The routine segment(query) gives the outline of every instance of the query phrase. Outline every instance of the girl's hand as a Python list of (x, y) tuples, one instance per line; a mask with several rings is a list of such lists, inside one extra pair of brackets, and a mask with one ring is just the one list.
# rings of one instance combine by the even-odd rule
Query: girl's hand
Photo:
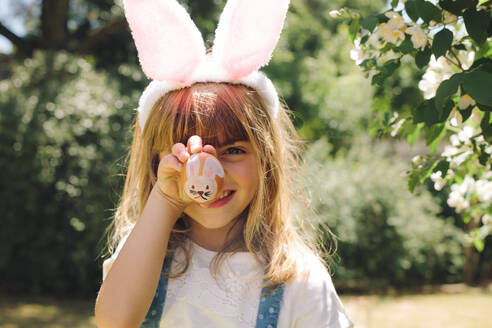
[(164, 152), (160, 154), (160, 161), (157, 175), (158, 179), (157, 184), (160, 190), (160, 192), (171, 204), (182, 211), (189, 205), (192, 203), (192, 200), (185, 194), (180, 182), (179, 176), (184, 166), (184, 164), (192, 154), (204, 151), (216, 156), (216, 152), (214, 146), (208, 145), (202, 146), (202, 139), (196, 135), (189, 138), (186, 146), (180, 142), (173, 145), (171, 154), (165, 154)]

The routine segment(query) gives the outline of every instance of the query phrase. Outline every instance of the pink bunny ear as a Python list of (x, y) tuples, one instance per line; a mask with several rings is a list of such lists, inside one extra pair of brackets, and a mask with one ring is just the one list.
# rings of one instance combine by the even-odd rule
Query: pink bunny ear
[(213, 48), (213, 55), (219, 63), (226, 71), (231, 79), (238, 80), (265, 65), (269, 62), (273, 51), (276, 45), (281, 32), (289, 4), (289, 0), (229, 0), (226, 5), (219, 21)]
[(205, 176), (209, 178), (213, 178), (216, 175), (223, 178), (224, 176), (224, 172), (222, 167), (220, 163), (216, 158), (212, 157), (208, 157), (205, 159), (204, 166)]
[(124, 0), (125, 13), (134, 39), (143, 71), (150, 78), (161, 81), (167, 81), (184, 84), (188, 81), (205, 56), (205, 48), (202, 36), (185, 9), (174, 0)]
[(189, 159), (186, 165), (187, 176), (189, 177), (198, 176), (199, 172), (198, 173), (200, 166), (200, 161), (198, 155), (198, 153), (194, 153)]

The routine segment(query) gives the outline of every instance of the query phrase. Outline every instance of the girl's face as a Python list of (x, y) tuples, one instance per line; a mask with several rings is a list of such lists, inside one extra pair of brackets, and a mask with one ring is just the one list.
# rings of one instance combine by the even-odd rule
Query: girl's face
[[(216, 150), (218, 159), (223, 166), (225, 175), (224, 180), (224, 186), (220, 195), (233, 191), (230, 195), (217, 203), (203, 207), (195, 203), (188, 206), (184, 211), (191, 219), (192, 230), (191, 234), (208, 234), (209, 237), (220, 238), (222, 230), (224, 234), (224, 237), (235, 218), (241, 214), (251, 202), (258, 188), (259, 179), (256, 165), (257, 161), (256, 154), (250, 141), (236, 141), (234, 143), (222, 146)], [(214, 233), (210, 233), (209, 229), (214, 229)]]

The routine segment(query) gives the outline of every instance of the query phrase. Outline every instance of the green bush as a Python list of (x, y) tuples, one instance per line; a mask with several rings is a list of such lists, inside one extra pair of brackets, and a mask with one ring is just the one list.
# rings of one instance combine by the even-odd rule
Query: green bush
[[(0, 236), (0, 290), (12, 293), (76, 295), (80, 296), (95, 295), (100, 279), (100, 263), (97, 248), (121, 188), (122, 179), (115, 178), (122, 171), (118, 165), (129, 144), (128, 127), (134, 116), (134, 108), (139, 94), (121, 94), (118, 82), (107, 74), (96, 72), (86, 59), (62, 53), (37, 53), (34, 57), (12, 66), (12, 73), (8, 80), (0, 80), (0, 182), (0, 206), (2, 210)], [(142, 76), (133, 76), (138, 80)]]
[(391, 157), (389, 149), (378, 141), (378, 145), (361, 144), (356, 146), (346, 155), (340, 155), (335, 158), (328, 156), (331, 147), (323, 138), (311, 145), (306, 154), (304, 169), (309, 182), (313, 206), (319, 219), (329, 227), (338, 237), (337, 263), (334, 264), (335, 274), (334, 278), (339, 285), (355, 288), (369, 289), (390, 286), (404, 286), (455, 281), (460, 279), (463, 262), (462, 245), (462, 232), (454, 226), (451, 219), (444, 219), (436, 217), (440, 209), (430, 194), (422, 188), (415, 196), (408, 192), (405, 178), (401, 176), (405, 169), (404, 161)]

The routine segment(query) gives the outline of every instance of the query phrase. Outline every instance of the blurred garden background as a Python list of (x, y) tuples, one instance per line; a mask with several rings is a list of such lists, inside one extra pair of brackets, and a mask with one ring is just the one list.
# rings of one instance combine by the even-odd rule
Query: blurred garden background
[[(406, 1), (356, 0), (292, 0), (284, 29), (270, 64), (262, 69), (272, 79), (285, 103), (295, 112), (295, 126), (308, 143), (303, 168), (315, 212), (312, 223), (327, 225), (338, 237), (337, 254), (330, 263), (336, 286), (356, 327), (483, 327), (492, 325), (489, 312), (492, 307), (492, 259), (490, 175), (490, 108), (486, 93), (492, 91), (492, 84), (481, 84), (483, 91), (474, 91), (470, 81), (468, 91), (479, 103), (462, 109), (460, 125), (466, 120), (483, 137), (479, 140), (459, 134), (462, 144), (475, 145), (479, 152), (476, 163), (467, 158), (467, 172), (481, 172), (482, 188), (470, 193), (468, 207), (450, 200), (458, 187), (439, 180), (438, 171), (444, 177), (450, 166), (438, 157), (451, 145), (458, 146), (450, 137), (460, 126), (443, 122), (456, 113), (451, 107), (444, 118), (420, 135), (427, 118), (414, 111), (429, 99), (426, 93), (432, 64), (420, 58), (427, 48), (413, 49), (410, 34), (403, 34), (399, 51), (407, 57), (375, 79), (362, 61), (359, 46), (366, 35), (358, 35), (360, 26), (370, 29), (389, 20), (382, 13), (404, 7)], [(123, 187), (125, 158), (131, 144), (129, 130), (141, 92), (149, 82), (142, 73), (120, 0), (0, 0), (0, 327), (94, 327), (93, 306), (100, 283), (105, 241), (104, 235)], [(444, 5), (463, 7), (454, 15), (465, 14), (472, 11), (483, 19), (484, 36), (468, 24), (471, 48), (476, 43), (475, 61), (485, 67), (478, 77), (487, 83), (492, 55), (490, 1), (455, 0), (439, 1), (407, 0), (411, 4), (428, 3), (441, 10)], [(208, 47), (212, 46), (216, 24), (226, 0), (180, 0), (199, 28)], [(432, 26), (426, 19), (427, 10), (404, 18)], [(450, 100), (462, 108), (460, 95)], [(388, 40), (382, 53), (393, 49)], [(435, 159), (430, 166), (423, 165), (430, 157)], [(457, 45), (457, 52), (472, 49)], [(376, 17), (377, 21), (361, 20), (365, 17)]]

